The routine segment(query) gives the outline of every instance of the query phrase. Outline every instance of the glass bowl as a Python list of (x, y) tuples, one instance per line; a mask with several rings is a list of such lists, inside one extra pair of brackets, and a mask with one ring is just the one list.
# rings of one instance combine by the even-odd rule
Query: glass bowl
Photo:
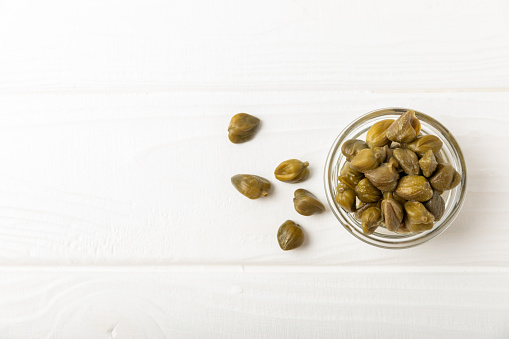
[(416, 110), (415, 114), (421, 124), (421, 135), (432, 134), (440, 138), (443, 144), (439, 157), (454, 167), (462, 177), (460, 184), (452, 190), (446, 191), (442, 194), (445, 204), (445, 210), (441, 219), (435, 223), (432, 229), (418, 234), (399, 234), (389, 231), (383, 227), (378, 227), (373, 234), (367, 235), (362, 232), (361, 224), (352, 213), (347, 212), (336, 203), (335, 198), (340, 171), (346, 160), (345, 156), (341, 153), (341, 145), (348, 139), (360, 139), (365, 140), (366, 133), (373, 124), (384, 119), (396, 119), (401, 115), (409, 110), (405, 108), (386, 108), (370, 112), (360, 117), (351, 123), (341, 132), (332, 145), (327, 158), (325, 166), (324, 177), (326, 196), (331, 209), (338, 220), (349, 232), (359, 239), (373, 246), (390, 249), (399, 249), (412, 247), (425, 243), (440, 234), (448, 228), (457, 216), (463, 204), (466, 192), (467, 178), (467, 171), (465, 161), (459, 145), (448, 129), (439, 122), (431, 117)]

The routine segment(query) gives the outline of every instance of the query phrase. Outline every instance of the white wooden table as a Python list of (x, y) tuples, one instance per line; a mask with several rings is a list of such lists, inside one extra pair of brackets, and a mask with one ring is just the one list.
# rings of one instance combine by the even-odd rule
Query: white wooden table
[[(509, 184), (507, 146), (509, 142), (509, 1), (301, 1), (62, 1), (0, 1), (0, 327), (1, 338), (505, 338), (509, 338)], [(310, 162), (311, 178), (301, 185), (326, 202), (322, 179), (324, 162), (331, 143), (346, 124), (364, 112), (388, 106), (411, 107), (430, 114), (449, 127), (463, 148), (469, 171), (468, 197), (459, 218), (443, 235), (418, 248), (397, 251), (374, 248), (348, 234), (330, 212), (310, 217), (299, 216), (293, 209), (292, 193), (298, 187), (274, 181), (271, 173), (280, 161), (295, 157)], [(249, 172), (270, 178), (276, 188), (270, 197), (250, 202), (230, 185), (231, 175)], [(263, 124), (254, 141), (233, 146), (225, 136), (229, 118), (240, 111), (261, 117)], [(301, 249), (281, 252), (275, 239), (278, 226), (290, 218), (304, 227), (308, 241)]]

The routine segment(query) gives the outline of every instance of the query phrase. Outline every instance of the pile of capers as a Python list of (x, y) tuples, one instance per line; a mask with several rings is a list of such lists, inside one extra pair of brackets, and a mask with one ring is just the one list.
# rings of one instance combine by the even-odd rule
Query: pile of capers
[(440, 220), (444, 213), (445, 203), (441, 195), (444, 191), (454, 189), (461, 182), (461, 175), (449, 164), (442, 160), (440, 152), (443, 142), (435, 135), (420, 135), (421, 125), (414, 112), (410, 110), (400, 116), (397, 120), (387, 119), (376, 122), (367, 132), (366, 140), (351, 139), (343, 143), (341, 150), (347, 161), (342, 168), (338, 178), (337, 193), (335, 197), (337, 204), (347, 211), (354, 213), (355, 218), (361, 221), (363, 233), (370, 235), (380, 226), (397, 233), (418, 233), (432, 229), (434, 222)]
[[(256, 199), (267, 196), (271, 189), (271, 183), (266, 179), (257, 175), (247, 174), (237, 174), (232, 177), (231, 181), (234, 187), (242, 194), (250, 199)], [(233, 116), (228, 127), (228, 136), (230, 141), (234, 143), (242, 143), (251, 140), (257, 131), (260, 123), (259, 119), (246, 113), (240, 113)], [(274, 172), (275, 178), (280, 181), (290, 183), (298, 183), (302, 182), (308, 178), (310, 174), (308, 162), (303, 162), (297, 159), (289, 159), (278, 165)], [(294, 249), (302, 245), (304, 238), (304, 232), (300, 226), (291, 220), (286, 220), (279, 228), (277, 234), (277, 238), (280, 248), (285, 251)], [(293, 201), (295, 209), (301, 215), (308, 216), (322, 212), (326, 209), (323, 204), (310, 192), (304, 189), (297, 189), (294, 193), (294, 197)]]

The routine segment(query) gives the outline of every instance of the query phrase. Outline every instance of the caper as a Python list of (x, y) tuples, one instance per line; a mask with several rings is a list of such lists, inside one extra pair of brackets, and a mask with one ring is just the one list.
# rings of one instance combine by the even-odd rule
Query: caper
[(437, 162), (434, 152), (432, 150), (428, 150), (424, 155), (419, 161), (420, 168), (422, 169), (422, 172), (425, 177), (429, 177), (432, 175), (436, 168), (438, 163)]
[(443, 143), (437, 136), (433, 135), (424, 135), (405, 145), (409, 149), (415, 152), (419, 157), (423, 157), (427, 151), (432, 150), (437, 156), (443, 144)]
[(434, 191), (433, 194), (432, 198), (424, 203), (424, 205), (428, 211), (429, 211), (434, 215), (434, 219), (435, 221), (439, 221), (443, 215), (443, 214), (445, 210), (445, 204), (444, 200), (437, 191)]
[(379, 207), (369, 207), (369, 208), (365, 210), (362, 214), (361, 220), (362, 228), (363, 232), (368, 235), (373, 233), (377, 229), (381, 222), (381, 211)]
[(408, 219), (412, 224), (427, 224), (433, 222), (435, 219), (434, 215), (426, 209), (424, 205), (420, 202), (416, 201), (407, 201), (404, 206)]
[(424, 224), (417, 224), (411, 223), (408, 217), (409, 216), (405, 216), (404, 221), (404, 227), (408, 230), (413, 233), (420, 233), (429, 230), (433, 228), (433, 222), (428, 223)]
[(361, 202), (360, 206), (357, 208), (354, 214), (354, 217), (359, 220), (361, 220), (362, 216), (362, 213), (371, 207), (376, 207), (380, 208), (380, 201), (373, 203), (363, 203)]
[(229, 140), (233, 143), (242, 143), (247, 141), (253, 138), (260, 123), (260, 119), (246, 113), (238, 113), (232, 117), (228, 129), (228, 134)]
[(344, 183), (348, 185), (352, 190), (354, 190), (359, 181), (364, 178), (364, 175), (356, 170), (355, 170), (350, 166), (350, 162), (346, 162), (342, 169), (341, 170), (341, 174), (338, 178), (339, 181)]
[(277, 237), (280, 248), (285, 251), (290, 250), (297, 248), (301, 246), (304, 240), (304, 234), (302, 228), (297, 224), (291, 220), (287, 220), (280, 226), (277, 233)]
[(284, 161), (278, 165), (274, 172), (275, 177), (279, 180), (285, 182), (294, 183), (298, 183), (303, 181), (309, 177), (309, 168), (308, 170), (309, 162), (303, 162), (297, 159), (291, 159)]
[(360, 150), (368, 148), (368, 145), (364, 141), (356, 139), (352, 139), (345, 141), (342, 145), (341, 149), (342, 153), (347, 159), (347, 161), (351, 161), (357, 154)]
[(382, 195), (381, 191), (374, 186), (367, 178), (363, 178), (358, 184), (355, 189), (355, 194), (356, 192), (357, 196), (361, 201), (366, 203), (375, 202), (379, 201), (382, 197)]
[(430, 184), (426, 178), (422, 176), (409, 175), (401, 178), (398, 183), (395, 193), (401, 197), (406, 200), (414, 200), (423, 202), (429, 200), (433, 196), (433, 191)]
[(461, 181), (461, 175), (449, 164), (438, 164), (436, 171), (430, 178), (429, 180), (432, 186), (436, 190), (443, 191), (452, 189), (456, 187)]
[(394, 150), (394, 157), (398, 162), (402, 169), (409, 175), (419, 175), (420, 169), (417, 155), (412, 151), (408, 149), (403, 149), (399, 148)]
[(393, 164), (383, 163), (378, 167), (370, 171), (365, 172), (365, 175), (374, 186), (383, 192), (388, 191), (393, 191), (397, 187), (399, 176), (398, 171), (391, 165)]
[(386, 119), (377, 122), (371, 126), (367, 133), (366, 138), (366, 142), (370, 148), (381, 147), (386, 145), (390, 142), (386, 136), (386, 132), (389, 127), (394, 121), (394, 119)]
[(375, 152), (371, 149), (364, 149), (359, 151), (356, 156), (352, 160), (350, 166), (354, 169), (358, 171), (363, 173), (370, 170), (374, 169), (378, 167), (382, 161), (381, 160), (382, 152)]
[(246, 174), (239, 174), (234, 176), (230, 179), (235, 188), (242, 194), (250, 199), (256, 199), (262, 196), (267, 196), (271, 186), (270, 182), (266, 179), (259, 176)]
[(354, 212), (356, 209), (356, 195), (354, 191), (350, 189), (347, 185), (343, 183), (339, 183), (337, 188), (337, 192), (335, 197), (335, 201), (344, 209), (349, 212)]
[(396, 231), (400, 226), (403, 219), (403, 209), (401, 205), (395, 200), (389, 196), (386, 199), (384, 193), (384, 200), (382, 200), (381, 204), (383, 219), (384, 224), (389, 231)]
[(297, 189), (294, 193), (294, 199), (293, 199), (295, 210), (300, 214), (305, 216), (309, 216), (315, 214), (325, 211), (325, 207), (313, 194), (308, 191), (304, 189)]
[(420, 131), (421, 126), (419, 120), (415, 116), (415, 112), (411, 110), (402, 115), (395, 121), (391, 125), (387, 130), (386, 135), (389, 140), (398, 142), (402, 142), (407, 143), (412, 141), (416, 138)]

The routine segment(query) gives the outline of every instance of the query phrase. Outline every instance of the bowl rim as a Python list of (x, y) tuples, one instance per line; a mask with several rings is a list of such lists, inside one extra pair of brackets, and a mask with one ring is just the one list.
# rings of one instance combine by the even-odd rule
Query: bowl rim
[[(402, 249), (414, 247), (425, 243), (443, 233), (454, 221), (458, 215), (464, 203), (467, 190), (467, 169), (465, 160), (461, 149), (458, 143), (450, 131), (437, 120), (426, 114), (414, 109), (399, 107), (388, 107), (386, 108), (376, 109), (362, 115), (348, 124), (338, 135), (333, 142), (327, 156), (324, 169), (324, 185), (326, 197), (330, 208), (336, 218), (344, 228), (357, 238), (365, 243), (381, 248), (390, 249)], [(354, 130), (359, 124), (371, 119), (377, 118), (387, 115), (400, 115), (410, 110), (414, 111), (419, 120), (423, 120), (440, 131), (439, 137), (447, 139), (447, 142), (451, 144), (453, 153), (461, 166), (462, 174), (462, 178), (460, 184), (454, 189), (459, 189), (458, 200), (454, 204), (453, 208), (447, 216), (443, 216), (446, 220), (438, 227), (426, 232), (421, 233), (422, 236), (404, 241), (397, 242), (375, 238), (370, 235), (362, 234), (362, 236), (351, 229), (350, 225), (340, 212), (341, 207), (336, 205), (331, 184), (331, 169), (338, 163), (333, 161), (336, 152), (341, 151), (339, 143), (346, 135)], [(342, 154), (337, 158), (341, 161)]]

